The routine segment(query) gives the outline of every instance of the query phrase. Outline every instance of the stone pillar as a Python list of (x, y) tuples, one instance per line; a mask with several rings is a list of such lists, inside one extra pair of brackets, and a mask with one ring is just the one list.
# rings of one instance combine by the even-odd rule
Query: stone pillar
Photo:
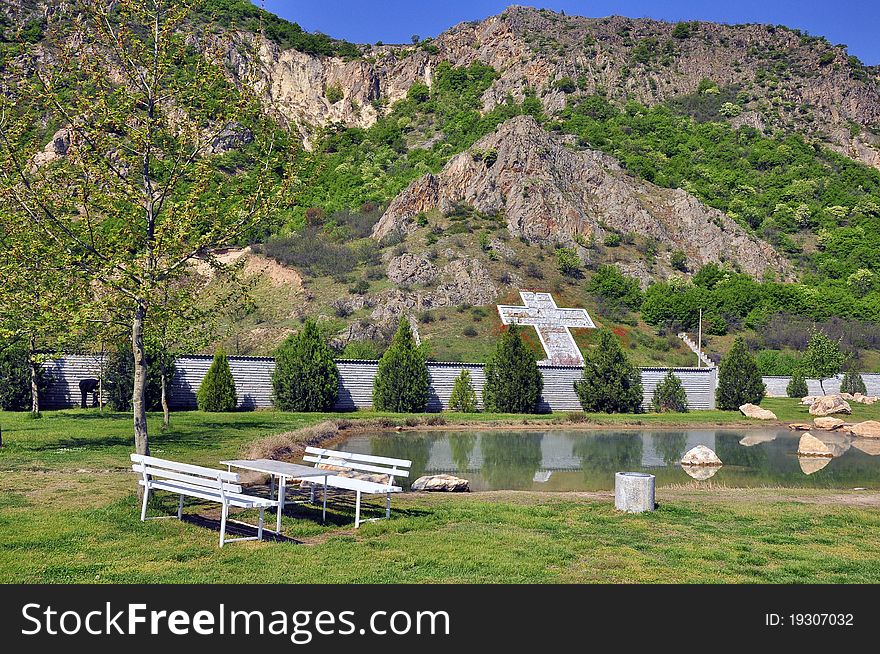
[(653, 511), (655, 506), (655, 476), (647, 473), (631, 472), (617, 472), (615, 476), (615, 509), (631, 513), (637, 513), (647, 511)]

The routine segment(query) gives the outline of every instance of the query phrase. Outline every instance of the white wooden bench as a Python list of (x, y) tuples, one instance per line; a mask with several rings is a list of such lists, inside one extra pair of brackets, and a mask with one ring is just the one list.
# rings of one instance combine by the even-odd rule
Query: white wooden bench
[[(131, 454), (132, 470), (142, 476), (138, 484), (145, 487), (141, 514), (141, 521), (147, 520), (147, 505), (150, 492), (158, 490), (166, 491), (180, 496), (177, 515), (178, 519), (182, 519), (184, 497), (187, 496), (216, 502), (222, 504), (222, 513), (220, 531), (220, 547), (229, 542), (252, 540), (263, 540), (264, 509), (278, 505), (276, 501), (243, 493), (240, 483), (240, 476), (236, 473), (177, 462), (159, 458), (135, 454)], [(259, 522), (257, 526), (257, 536), (229, 539), (225, 538), (229, 507), (252, 509), (259, 509)]]
[[(327, 476), (327, 486), (356, 492), (355, 515), (355, 529), (363, 523), (383, 518), (360, 519), (361, 494), (384, 494), (386, 498), (386, 506), (385, 519), (390, 518), (390, 497), (392, 493), (402, 492), (402, 488), (394, 485), (394, 477), (408, 477), (412, 461), (406, 460), (344, 452), (314, 447), (306, 447), (303, 461), (314, 463), (316, 468), (337, 469), (341, 472), (362, 473), (371, 473), (385, 477), (387, 481), (375, 481), (338, 475)], [(312, 488), (312, 501), (314, 501), (315, 484), (311, 484)]]

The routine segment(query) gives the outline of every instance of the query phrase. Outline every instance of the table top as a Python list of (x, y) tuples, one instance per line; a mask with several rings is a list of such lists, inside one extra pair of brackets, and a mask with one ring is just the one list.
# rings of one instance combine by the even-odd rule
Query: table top
[(308, 466), (267, 459), (259, 459), (255, 460), (226, 460), (219, 462), (224, 465), (291, 478), (298, 478), (328, 476), (334, 474), (333, 471), (324, 470)]

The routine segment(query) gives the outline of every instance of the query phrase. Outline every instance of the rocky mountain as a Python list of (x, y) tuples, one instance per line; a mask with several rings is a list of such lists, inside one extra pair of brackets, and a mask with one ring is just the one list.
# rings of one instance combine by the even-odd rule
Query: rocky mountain
[[(284, 118), (299, 126), (307, 141), (315, 128), (338, 122), (351, 126), (369, 126), (416, 82), (430, 85), (437, 65), (443, 60), (464, 67), (478, 60), (500, 71), (500, 76), (483, 95), (483, 108), (489, 110), (509, 97), (519, 101), (529, 92), (536, 93), (548, 114), (563, 108), (569, 98), (601, 92), (622, 103), (631, 97), (649, 106), (694, 93), (705, 79), (738, 99), (738, 114), (727, 118), (735, 123), (801, 132), (855, 160), (880, 168), (880, 72), (847, 55), (845, 47), (777, 25), (725, 25), (702, 22), (676, 23), (619, 17), (587, 18), (516, 6), (482, 21), (458, 24), (429, 42), (408, 46), (361, 46), (362, 57), (349, 60), (282, 49), (271, 42), (260, 45), (258, 59), (244, 58), (236, 48), (227, 49), (227, 64), (241, 82), (251, 84)], [(250, 42), (255, 36), (240, 31), (236, 38)]]
[(760, 279), (767, 270), (789, 278), (790, 266), (771, 246), (747, 233), (724, 213), (708, 207), (683, 190), (661, 188), (626, 174), (611, 157), (596, 151), (574, 148), (565, 138), (549, 134), (530, 115), (510, 119), (465, 152), (454, 157), (438, 175), (428, 174), (416, 181), (391, 202), (372, 233), (378, 240), (397, 230), (407, 232), (416, 229), (415, 216), (437, 209), (446, 215), (463, 203), (485, 214), (503, 215), (510, 233), (532, 240), (574, 246), (587, 240), (601, 242), (610, 234), (632, 233), (653, 239), (670, 251), (684, 251), (695, 269), (710, 262), (734, 262), (751, 275)]

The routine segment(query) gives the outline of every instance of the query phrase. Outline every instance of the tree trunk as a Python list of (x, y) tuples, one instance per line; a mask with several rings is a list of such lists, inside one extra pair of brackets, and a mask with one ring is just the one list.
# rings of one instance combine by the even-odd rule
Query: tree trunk
[(826, 392), (824, 388), (824, 384), (823, 382), (824, 380), (820, 378), (819, 380), (820, 384), (820, 387), (822, 391), (823, 396), (826, 395)]
[(161, 376), (161, 401), (163, 412), (163, 428), (167, 429), (170, 425), (170, 411), (167, 396), (167, 368), (163, 365)]
[(146, 314), (146, 306), (143, 301), (139, 301), (132, 325), (132, 344), (134, 360), (134, 373), (132, 402), (135, 446), (137, 454), (149, 455), (149, 446), (145, 395), (146, 391), (147, 365), (143, 331)]
[(30, 340), (30, 355), (29, 359), (30, 365), (30, 377), (32, 408), (32, 413), (35, 417), (40, 414), (39, 391), (38, 383), (39, 369), (39, 365), (37, 361), (35, 349), (36, 349), (35, 339), (32, 337)]

